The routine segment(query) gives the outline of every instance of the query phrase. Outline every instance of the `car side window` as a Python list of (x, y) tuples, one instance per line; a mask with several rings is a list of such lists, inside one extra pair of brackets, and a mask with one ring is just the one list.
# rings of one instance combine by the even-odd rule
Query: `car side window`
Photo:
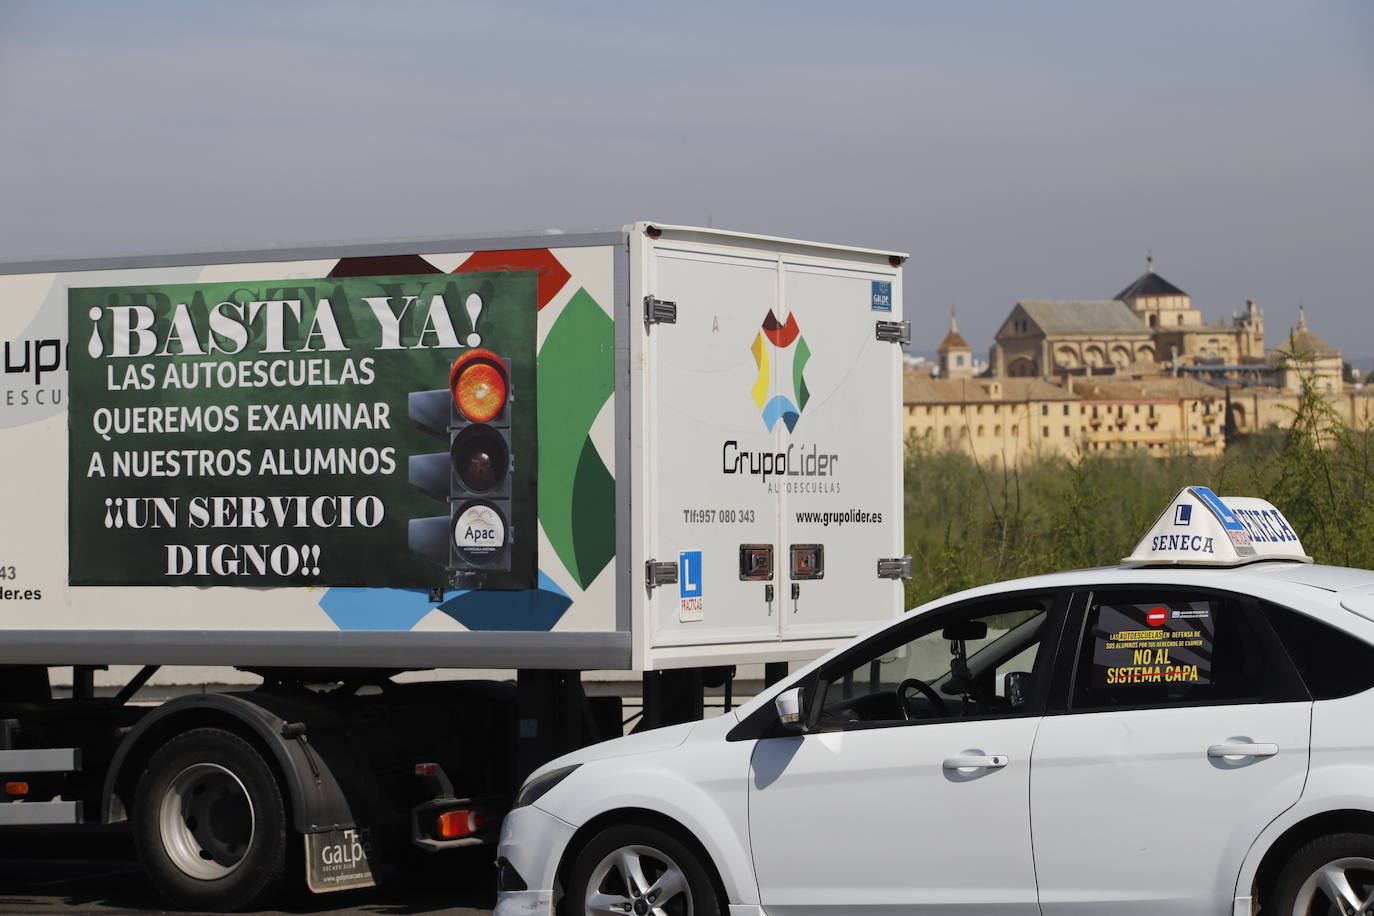
[(1303, 680), (1315, 700), (1326, 700), (1349, 696), (1374, 688), (1374, 646), (1335, 627), (1296, 611), (1264, 603), (1263, 610), (1283, 646), (1296, 665)]
[(1238, 597), (1197, 592), (1135, 590), (1093, 593), (1088, 600), (1073, 679), (1071, 707), (1076, 711), (1299, 700), (1308, 698), (1292, 667), (1277, 646), (1267, 621), (1252, 602)]
[(1044, 680), (1048, 677), (1050, 621), (1055, 597), (1051, 594), (1012, 596), (929, 615), (875, 639), (822, 672), (814, 694), (818, 701), (817, 730), (832, 730), (1027, 714), (1040, 711)]

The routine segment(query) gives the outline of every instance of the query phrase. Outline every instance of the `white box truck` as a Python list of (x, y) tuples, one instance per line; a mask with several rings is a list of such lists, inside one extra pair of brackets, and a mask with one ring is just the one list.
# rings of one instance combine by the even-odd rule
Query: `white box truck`
[[(903, 254), (639, 221), (621, 229), (0, 264), (4, 365), (0, 411), (0, 775), (0, 826), (130, 821), (141, 859), (158, 888), (179, 905), (235, 909), (261, 902), (301, 871), (315, 892), (365, 885), (404, 851), (489, 844), (520, 777), (548, 756), (622, 732), (620, 698), (586, 696), (580, 671), (642, 672), (643, 727), (701, 716), (703, 684), (729, 678), (735, 665), (808, 659), (901, 610), (911, 560), (903, 556), (900, 397)], [(190, 694), (158, 705), (130, 702), (159, 666), (226, 666), (261, 676), (255, 689)], [(511, 668), (513, 681), (396, 682), (400, 671)], [(94, 670), (136, 665), (114, 695), (96, 695)], [(51, 668), (72, 668), (71, 695), (53, 690)]]

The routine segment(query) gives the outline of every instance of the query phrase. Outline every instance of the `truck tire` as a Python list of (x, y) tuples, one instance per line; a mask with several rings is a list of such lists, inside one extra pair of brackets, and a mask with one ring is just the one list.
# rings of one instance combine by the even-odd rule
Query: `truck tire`
[(243, 738), (222, 729), (200, 728), (175, 737), (154, 753), (139, 781), (135, 798), (133, 832), (140, 859), (156, 888), (173, 903), (186, 908), (223, 911), (242, 909), (265, 902), (280, 891), (286, 877), (289, 830), (281, 786), (259, 752)]
[(621, 825), (608, 828), (591, 839), (575, 860), (558, 916), (578, 916), (622, 910), (629, 914), (650, 913), (671, 916), (720, 916), (722, 910), (710, 872), (698, 853), (669, 833), (650, 825)]

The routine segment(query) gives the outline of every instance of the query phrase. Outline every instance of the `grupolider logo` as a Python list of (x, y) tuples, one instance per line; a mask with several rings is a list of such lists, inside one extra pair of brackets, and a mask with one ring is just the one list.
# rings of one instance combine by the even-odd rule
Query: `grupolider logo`
[[(810, 397), (803, 373), (811, 353), (793, 315), (789, 314), (785, 324), (779, 322), (771, 308), (764, 320), (761, 332), (757, 334), (750, 349), (758, 366), (758, 378), (752, 390), (752, 396), (769, 431), (773, 430), (779, 420), (785, 424), (789, 433), (793, 431)], [(778, 372), (771, 371), (773, 364), (777, 364)], [(775, 381), (781, 390), (774, 390)]]

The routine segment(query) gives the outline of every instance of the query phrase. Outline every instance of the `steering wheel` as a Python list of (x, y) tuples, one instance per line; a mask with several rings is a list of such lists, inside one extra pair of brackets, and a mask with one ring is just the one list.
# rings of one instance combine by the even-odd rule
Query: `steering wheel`
[(910, 721), (912, 717), (911, 712), (907, 704), (907, 693), (913, 689), (922, 694), (931, 704), (937, 714), (942, 717), (949, 716), (948, 709), (944, 701), (929, 684), (917, 678), (907, 677), (897, 687), (895, 693), (899, 707), (904, 719)]

